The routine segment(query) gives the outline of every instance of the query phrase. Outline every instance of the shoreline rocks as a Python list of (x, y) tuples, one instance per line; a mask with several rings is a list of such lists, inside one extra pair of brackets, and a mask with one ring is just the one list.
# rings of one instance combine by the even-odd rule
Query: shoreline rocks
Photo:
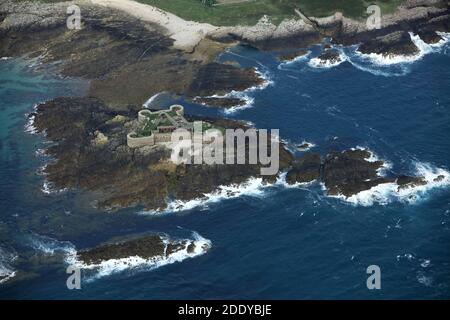
[[(323, 158), (318, 153), (307, 153), (302, 157), (294, 161), (292, 168), (287, 172), (286, 181), (288, 184), (305, 183), (316, 181), (322, 182), (328, 195), (333, 196), (343, 196), (347, 198), (381, 184), (390, 183), (396, 183), (398, 192), (411, 188), (427, 185), (428, 183), (424, 177), (400, 175), (396, 177), (385, 176), (380, 174), (380, 170), (384, 169), (384, 162), (372, 159), (372, 154), (368, 150), (356, 149), (352, 149), (341, 152), (332, 152), (328, 154)], [(442, 175), (437, 177), (432, 181), (439, 182), (446, 178)]]
[(342, 60), (339, 51), (331, 49), (326, 49), (325, 51), (320, 54), (317, 58), (318, 64), (323, 66), (330, 65), (334, 65), (338, 64), (343, 61)]
[(395, 32), (390, 34), (370, 40), (364, 43), (359, 46), (358, 51), (364, 54), (368, 54), (373, 53), (391, 57), (392, 56), (398, 56), (402, 55), (407, 56), (411, 56), (415, 55), (419, 53), (419, 49), (417, 47), (412, 41), (409, 34), (406, 32)]

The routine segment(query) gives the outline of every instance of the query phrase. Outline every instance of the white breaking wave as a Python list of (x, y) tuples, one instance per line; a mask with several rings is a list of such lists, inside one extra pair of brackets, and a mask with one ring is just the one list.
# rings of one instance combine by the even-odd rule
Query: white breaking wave
[(308, 63), (309, 66), (313, 68), (319, 68), (326, 69), (335, 67), (346, 61), (347, 61), (347, 57), (344, 52), (340, 51), (339, 52), (339, 59), (336, 61), (325, 60), (321, 59), (318, 57), (312, 58)]
[(11, 59), (11, 57), (5, 57), (7, 56), (3, 57), (0, 57), (0, 60), (3, 61)]
[[(93, 271), (93, 275), (84, 279), (88, 282), (107, 276), (129, 270), (150, 271), (165, 265), (171, 264), (182, 261), (189, 258), (193, 258), (204, 254), (210, 249), (212, 245), (211, 241), (203, 237), (196, 232), (192, 233), (193, 238), (176, 241), (178, 243), (186, 241), (184, 248), (168, 255), (165, 254), (147, 259), (139, 256), (131, 256), (126, 258), (105, 260), (98, 264), (85, 264), (77, 259), (76, 252), (67, 256), (66, 261), (69, 265), (72, 265), (88, 271)], [(175, 242), (167, 237), (163, 237), (163, 242), (166, 247), (165, 252), (169, 243)], [(193, 244), (195, 248), (190, 252), (187, 248)]]
[(76, 251), (75, 246), (71, 242), (67, 241), (59, 241), (50, 237), (40, 235), (36, 234), (31, 234), (28, 238), (27, 244), (32, 248), (45, 254), (50, 255), (61, 254), (65, 256), (73, 255)]
[(263, 72), (256, 68), (255, 67), (255, 71), (259, 76), (259, 77), (263, 79), (263, 83), (259, 85), (252, 87), (245, 89), (247, 90), (239, 91), (234, 90), (224, 95), (212, 95), (205, 98), (232, 98), (239, 99), (245, 101), (244, 105), (239, 105), (228, 108), (222, 111), (226, 114), (231, 114), (241, 110), (253, 107), (254, 99), (249, 94), (259, 90), (265, 90), (268, 86), (273, 85), (273, 81), (272, 81), (268, 72)]
[(371, 206), (375, 204), (386, 205), (394, 201), (397, 201), (410, 204), (416, 203), (421, 200), (426, 198), (429, 191), (436, 188), (450, 185), (450, 173), (444, 169), (433, 167), (432, 165), (424, 163), (415, 163), (415, 169), (414, 176), (423, 177), (426, 182), (425, 185), (412, 186), (401, 188), (400, 189), (398, 183), (388, 183), (380, 184), (368, 190), (362, 191), (350, 197), (346, 197), (342, 195), (332, 196), (338, 198), (355, 205), (367, 206)]
[(305, 187), (310, 186), (315, 183), (316, 183), (316, 180), (314, 180), (307, 182), (297, 182), (293, 184), (289, 184), (286, 180), (287, 172), (284, 172), (280, 174), (276, 181), (274, 185), (276, 186), (280, 186), (287, 189)]
[(423, 58), (426, 55), (433, 52), (439, 52), (442, 47), (450, 40), (449, 34), (443, 33), (438, 33), (443, 39), (435, 44), (428, 44), (423, 41), (419, 36), (409, 32), (411, 40), (418, 49), (420, 51), (414, 55), (386, 55), (374, 53), (366, 54), (361, 53), (356, 50), (356, 54), (363, 58), (368, 59), (373, 63), (379, 65), (393, 65), (407, 63), (412, 63)]
[(143, 107), (148, 108), (149, 108), (154, 101), (155, 101), (158, 96), (166, 92), (160, 92), (156, 94), (149, 98), (143, 105)]
[[(308, 151), (313, 148), (316, 147), (316, 144), (303, 140), (300, 143), (294, 142), (288, 139), (281, 139), (282, 144), (283, 143), (287, 150), (291, 152), (292, 153), (300, 152), (304, 152)], [(299, 146), (303, 146), (301, 145), (305, 145), (305, 147), (299, 148)]]
[(298, 145), (302, 146), (305, 145), (305, 147), (300, 148), (303, 149), (298, 151), (302, 151), (304, 152), (308, 151), (316, 146), (317, 145), (311, 142), (309, 142), (305, 140), (304, 140)]
[(264, 189), (271, 185), (267, 183), (264, 183), (262, 178), (251, 178), (241, 184), (236, 184), (220, 186), (215, 191), (203, 195), (203, 197), (185, 201), (179, 200), (174, 200), (168, 203), (167, 208), (163, 210), (151, 211), (143, 211), (139, 214), (148, 214), (157, 215), (172, 212), (177, 212), (191, 210), (195, 208), (206, 208), (210, 204), (217, 203), (223, 200), (237, 198), (243, 196), (251, 196), (256, 197), (264, 195)]
[(280, 70), (284, 69), (282, 68), (284, 67), (292, 65), (301, 61), (303, 61), (310, 57), (311, 51), (308, 51), (306, 54), (298, 56), (291, 60), (282, 62), (279, 64), (277, 68)]
[(48, 181), (49, 180), (45, 179), (43, 185), (41, 189), (42, 192), (46, 194), (56, 194), (64, 192), (68, 190), (68, 188), (58, 189), (55, 188), (53, 183)]
[(6, 251), (0, 247), (0, 284), (5, 283), (16, 276), (16, 271), (12, 268), (10, 264), (15, 260), (17, 259), (17, 255), (10, 253)]
[(28, 120), (26, 124), (25, 125), (25, 132), (32, 134), (36, 134), (38, 133), (37, 129), (34, 124), (35, 119), (35, 115), (33, 114), (29, 114), (28, 116)]
[[(147, 259), (137, 256), (131, 256), (126, 258), (105, 260), (98, 264), (85, 264), (77, 259), (77, 251), (74, 245), (68, 241), (59, 241), (49, 237), (35, 234), (31, 235), (28, 239), (28, 245), (34, 249), (50, 256), (61, 255), (65, 263), (92, 272), (88, 277), (83, 279), (89, 282), (96, 279), (127, 270), (131, 270), (150, 271), (162, 266), (182, 261), (186, 259), (202, 255), (208, 251), (212, 246), (211, 241), (203, 237), (194, 231), (190, 239), (173, 240), (166, 236), (162, 236), (163, 242), (166, 246), (165, 252), (169, 243), (180, 243), (185, 241), (186, 243), (183, 249), (168, 255), (162, 255)], [(194, 244), (193, 250), (188, 253), (188, 246)]]
[(366, 161), (371, 162), (382, 161), (383, 163), (382, 167), (380, 167), (377, 171), (378, 175), (381, 177), (385, 176), (388, 170), (392, 169), (392, 163), (384, 159), (380, 159), (380, 157), (373, 151), (366, 147), (358, 146), (354, 147), (349, 150), (361, 150), (369, 152), (370, 156), (367, 158), (365, 158)]

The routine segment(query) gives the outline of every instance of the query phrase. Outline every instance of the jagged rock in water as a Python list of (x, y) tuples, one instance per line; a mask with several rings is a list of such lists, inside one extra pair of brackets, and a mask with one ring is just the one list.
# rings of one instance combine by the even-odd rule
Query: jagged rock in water
[(395, 179), (384, 178), (379, 176), (378, 171), (383, 165), (383, 161), (368, 161), (371, 155), (367, 150), (348, 150), (340, 153), (336, 152), (328, 154), (323, 165), (323, 181), (329, 195), (343, 195), (347, 197), (368, 189), (381, 183), (393, 182)]
[(435, 44), (444, 39), (438, 34), (434, 31), (430, 30), (420, 30), (418, 33), (418, 35), (425, 43), (430, 44)]
[(280, 54), (277, 57), (279, 61), (284, 62), (288, 62), (296, 59), (297, 58), (304, 56), (308, 53), (308, 51), (304, 49), (299, 49), (301, 50), (297, 50)]
[(238, 98), (206, 97), (199, 97), (195, 99), (194, 98), (194, 102), (206, 105), (210, 107), (221, 108), (229, 108), (238, 106), (242, 106), (246, 104), (246, 101)]
[(254, 69), (240, 69), (234, 66), (227, 64), (211, 63), (201, 67), (192, 82), (187, 92), (189, 96), (194, 97), (198, 96), (207, 97), (216, 94), (225, 94), (233, 90), (242, 91), (251, 87), (262, 84), (265, 81), (256, 73)]
[[(77, 253), (77, 258), (83, 263), (88, 265), (101, 263), (103, 261), (126, 258), (133, 256), (138, 256), (142, 258), (147, 259), (157, 256), (164, 256), (166, 246), (162, 239), (158, 234), (121, 242), (101, 245), (91, 249), (81, 251)], [(171, 253), (172, 253), (181, 249), (180, 246), (172, 249)]]
[(321, 160), (320, 154), (314, 153), (307, 153), (300, 158), (294, 162), (292, 169), (289, 170), (286, 176), (286, 182), (290, 184), (301, 183), (305, 183), (313, 181), (320, 178)]
[(402, 175), (397, 178), (396, 182), (399, 186), (398, 191), (405, 189), (412, 188), (417, 186), (426, 185), (427, 181), (423, 178), (425, 177), (414, 177)]
[(368, 54), (373, 53), (380, 54), (384, 56), (394, 56), (403, 55), (408, 56), (417, 54), (420, 51), (412, 41), (409, 34), (406, 32), (395, 32), (384, 36), (378, 37), (374, 39), (367, 41), (360, 45), (358, 49), (361, 53)]
[(318, 56), (319, 61), (320, 59), (320, 64), (324, 64), (322, 65), (329, 64), (336, 64), (342, 61), (339, 53), (337, 50), (327, 49), (322, 54)]

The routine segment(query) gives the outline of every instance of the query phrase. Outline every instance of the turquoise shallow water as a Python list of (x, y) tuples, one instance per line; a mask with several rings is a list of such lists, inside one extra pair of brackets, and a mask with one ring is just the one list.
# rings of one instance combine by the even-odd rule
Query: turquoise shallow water
[[(401, 198), (385, 193), (364, 206), (326, 197), (318, 184), (289, 189), (280, 185), (260, 190), (255, 187), (240, 197), (213, 202), (186, 211), (158, 216), (138, 214), (140, 208), (130, 208), (111, 215), (91, 208), (89, 195), (75, 191), (47, 195), (41, 191), (44, 178), (36, 172), (48, 160), (34, 154), (46, 144), (42, 137), (24, 132), (28, 114), (36, 103), (57, 96), (83, 94), (83, 85), (79, 81), (55, 78), (42, 72), (34, 73), (20, 61), (0, 61), (0, 80), (1, 194), (0, 231), (3, 268), (15, 269), (10, 257), (17, 256), (16, 265), (27, 271), (27, 278), (0, 286), (0, 298), (67, 298), (157, 299), (318, 298), (382, 299), (391, 298), (450, 298), (450, 187), (442, 186), (412, 194), (413, 198)], [(226, 114), (219, 111), (185, 103), (187, 112), (223, 116), (250, 121), (260, 128), (279, 128), (282, 138), (293, 144), (307, 140), (317, 145), (313, 150), (325, 153), (332, 149), (341, 150), (358, 146), (368, 147), (380, 158), (390, 162), (392, 172), (413, 174), (450, 169), (450, 58), (446, 47), (429, 53), (414, 63), (380, 67), (363, 60), (350, 49), (341, 49), (347, 60), (334, 68), (320, 69), (308, 65), (309, 59), (317, 54), (319, 48), (312, 48), (311, 57), (281, 67), (273, 56), (244, 47), (238, 47), (222, 56), (221, 60), (234, 60), (245, 66), (255, 66), (272, 81), (265, 89), (246, 93), (253, 101), (249, 108)], [(203, 255), (150, 270), (146, 269), (129, 270), (82, 283), (82, 291), (67, 290), (63, 248), (85, 248), (116, 236), (151, 231), (164, 232), (177, 237), (192, 237), (192, 230), (213, 242), (211, 250)], [(366, 267), (373, 264), (381, 266), (382, 290), (371, 291), (366, 288)], [(162, 106), (175, 101), (162, 101)]]

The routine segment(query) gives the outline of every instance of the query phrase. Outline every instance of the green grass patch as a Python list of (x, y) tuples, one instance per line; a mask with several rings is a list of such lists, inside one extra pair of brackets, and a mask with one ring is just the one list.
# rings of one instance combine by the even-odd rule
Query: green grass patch
[(382, 14), (392, 12), (404, 0), (378, 0), (374, 1), (360, 0), (257, 0), (241, 3), (216, 6), (206, 6), (201, 3), (201, 0), (138, 0), (137, 1), (154, 6), (175, 14), (187, 20), (210, 23), (217, 26), (232, 25), (253, 25), (264, 15), (270, 16), (273, 22), (278, 23), (287, 18), (295, 17), (294, 8), (299, 8), (306, 14), (310, 16), (322, 17), (330, 15), (337, 11), (343, 12), (345, 16), (355, 18), (363, 18), (367, 16), (366, 9), (371, 4), (378, 4), (382, 10)]

